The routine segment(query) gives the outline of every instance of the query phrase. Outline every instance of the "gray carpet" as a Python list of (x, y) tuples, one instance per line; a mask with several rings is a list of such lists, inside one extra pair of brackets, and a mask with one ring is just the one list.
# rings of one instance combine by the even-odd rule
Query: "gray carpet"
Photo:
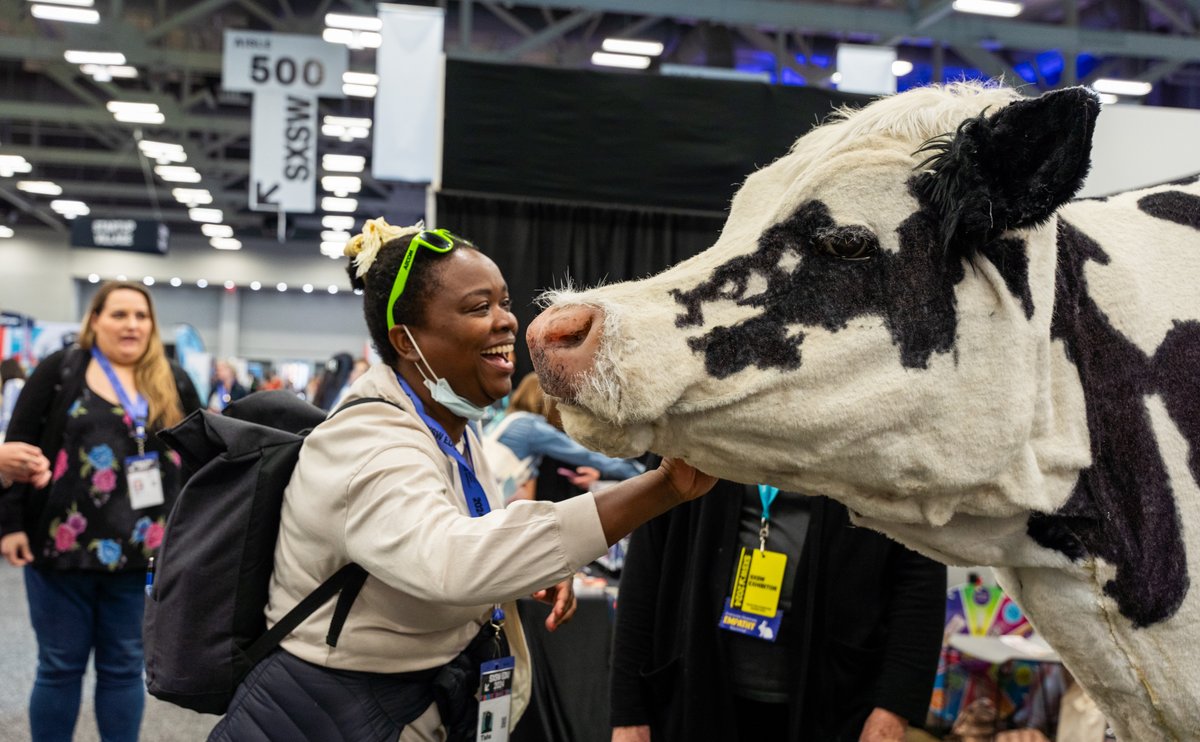
[[(36, 644), (30, 624), (21, 571), (0, 562), (0, 638), (0, 712), (0, 742), (30, 742), (27, 711), (28, 698), (36, 669)], [(148, 697), (141, 736), (145, 742), (202, 742), (219, 717), (195, 713)], [(94, 687), (94, 675), (90, 670), (85, 680), (83, 704), (75, 734), (75, 742), (99, 742), (91, 698)]]

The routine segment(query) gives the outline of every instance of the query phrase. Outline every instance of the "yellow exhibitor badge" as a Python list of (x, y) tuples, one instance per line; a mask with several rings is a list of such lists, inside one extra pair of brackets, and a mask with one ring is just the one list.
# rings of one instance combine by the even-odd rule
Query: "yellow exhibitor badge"
[(781, 553), (743, 547), (738, 562), (738, 566), (730, 602), (732, 607), (748, 613), (766, 617), (774, 617), (777, 612), (787, 556)]

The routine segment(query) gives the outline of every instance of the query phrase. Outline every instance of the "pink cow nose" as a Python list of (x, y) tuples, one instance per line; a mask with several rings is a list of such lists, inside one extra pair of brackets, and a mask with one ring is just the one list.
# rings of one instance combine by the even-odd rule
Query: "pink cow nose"
[(600, 308), (581, 305), (566, 305), (549, 308), (536, 318), (527, 328), (527, 340), (533, 362), (543, 389), (549, 394), (569, 401), (573, 399), (579, 376), (591, 370), (602, 337), (604, 313)]

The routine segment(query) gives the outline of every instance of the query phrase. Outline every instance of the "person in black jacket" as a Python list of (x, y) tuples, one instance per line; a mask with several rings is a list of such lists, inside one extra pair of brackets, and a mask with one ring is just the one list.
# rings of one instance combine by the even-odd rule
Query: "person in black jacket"
[[(850, 526), (847, 508), (827, 498), (778, 493), (772, 488), (721, 481), (709, 496), (664, 514), (633, 533), (621, 579), (612, 662), (610, 718), (614, 742), (697, 740), (809, 740), (822, 742), (902, 740), (909, 723), (921, 723), (926, 716), (942, 638), (946, 581), (945, 568), (870, 530)], [(732, 607), (736, 563), (762, 548), (786, 556), (778, 591), (777, 622), (751, 614)], [(764, 507), (770, 509), (764, 541)], [(746, 634), (725, 629), (740, 626)]]
[(149, 295), (142, 285), (114, 281), (100, 287), (85, 316), (78, 345), (43, 359), (24, 388), (8, 430), (8, 441), (36, 445), (52, 467), (49, 475), (7, 488), (0, 498), (0, 552), (14, 566), (23, 566), (31, 618), (38, 642), (38, 668), (30, 703), (30, 723), (33, 741), (70, 740), (77, 721), (84, 672), (94, 649), (97, 674), (95, 710), (101, 738), (118, 742), (137, 740), (144, 700), (141, 628), (146, 568), (160, 545), (166, 516), (179, 490), (182, 477), (178, 455), (159, 443), (154, 433), (177, 422), (201, 404), (189, 379), (165, 357)]

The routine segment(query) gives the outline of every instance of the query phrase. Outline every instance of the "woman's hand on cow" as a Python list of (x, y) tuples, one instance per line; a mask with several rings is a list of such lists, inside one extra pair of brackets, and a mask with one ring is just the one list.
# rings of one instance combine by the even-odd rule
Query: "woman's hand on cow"
[(0, 537), (0, 553), (11, 565), (19, 567), (34, 561), (28, 538), (25, 532), (14, 532)]
[(695, 499), (707, 493), (718, 482), (717, 478), (704, 473), (682, 460), (675, 458), (664, 458), (660, 465), (659, 469), (665, 476), (668, 484), (674, 492), (678, 495), (680, 503)]
[(572, 618), (577, 610), (577, 603), (573, 587), (574, 577), (572, 576), (549, 588), (536, 591), (531, 595), (534, 599), (551, 606), (551, 610), (545, 621), (546, 629), (552, 632)]
[(38, 448), (30, 444), (19, 442), (0, 443), (0, 478), (11, 481), (32, 483), (38, 489), (49, 483), (51, 474), (50, 463)]

